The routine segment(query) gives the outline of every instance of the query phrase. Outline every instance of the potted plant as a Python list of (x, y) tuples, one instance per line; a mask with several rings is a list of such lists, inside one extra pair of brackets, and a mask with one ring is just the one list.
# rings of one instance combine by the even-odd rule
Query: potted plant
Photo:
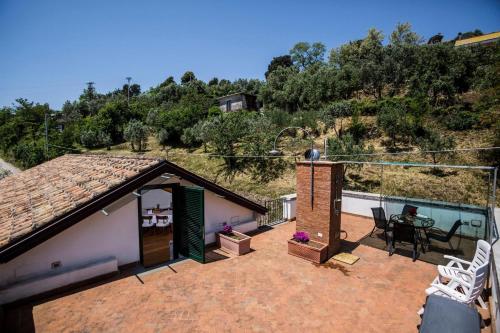
[(322, 243), (310, 240), (309, 236), (306, 232), (302, 231), (298, 231), (293, 235), (292, 239), (288, 240), (288, 253), (295, 256), (317, 263), (321, 263), (325, 261), (327, 257), (327, 244)]
[(251, 237), (242, 233), (233, 230), (230, 225), (225, 225), (222, 230), (216, 234), (217, 242), (220, 248), (228, 252), (232, 253), (236, 255), (242, 255), (250, 252)]

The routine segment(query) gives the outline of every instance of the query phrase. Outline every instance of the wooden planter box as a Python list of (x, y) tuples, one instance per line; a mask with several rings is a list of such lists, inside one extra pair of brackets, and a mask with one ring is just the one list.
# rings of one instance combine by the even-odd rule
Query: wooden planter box
[(301, 243), (292, 239), (288, 241), (288, 253), (295, 256), (311, 261), (318, 264), (324, 262), (327, 258), (327, 253), (328, 245), (318, 242), (310, 240), (308, 243)]
[(232, 237), (221, 233), (216, 234), (218, 244), (221, 249), (239, 256), (250, 252), (251, 237), (242, 233), (236, 231), (232, 231), (233, 234), (241, 239), (237, 239)]

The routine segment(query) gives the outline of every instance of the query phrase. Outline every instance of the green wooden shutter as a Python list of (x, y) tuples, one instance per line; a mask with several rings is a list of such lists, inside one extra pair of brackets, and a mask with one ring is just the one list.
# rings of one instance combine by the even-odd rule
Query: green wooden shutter
[(180, 186), (178, 193), (178, 198), (173, 199), (177, 202), (177, 211), (174, 211), (174, 216), (178, 216), (178, 222), (176, 227), (178, 231), (178, 235), (179, 253), (186, 257), (188, 257), (203, 263), (205, 262), (205, 240), (204, 217), (204, 192), (203, 188), (195, 187), (190, 187)]

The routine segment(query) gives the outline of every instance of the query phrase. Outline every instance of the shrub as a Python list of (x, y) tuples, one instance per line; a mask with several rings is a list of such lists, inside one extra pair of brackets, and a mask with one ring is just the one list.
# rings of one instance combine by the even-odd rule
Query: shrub
[(39, 144), (36, 142), (22, 142), (15, 146), (13, 150), (13, 154), (15, 159), (21, 162), (22, 167), (27, 168), (32, 167), (41, 163), (45, 160), (45, 155), (43, 145)]
[(365, 99), (356, 103), (355, 108), (355, 109), (359, 111), (361, 115), (376, 115), (380, 110), (380, 104), (375, 101)]
[(348, 130), (348, 131), (352, 136), (356, 143), (358, 143), (363, 139), (367, 132), (367, 130), (366, 126), (360, 119), (360, 114), (359, 110), (357, 110), (353, 113), (351, 125)]
[(0, 179), (4, 178), (10, 175), (11, 173), (11, 171), (9, 170), (0, 168)]
[(447, 115), (443, 119), (444, 124), (448, 129), (456, 131), (461, 131), (470, 129), (474, 127), (479, 122), (479, 118), (478, 114), (463, 109), (463, 108), (452, 107), (447, 109)]

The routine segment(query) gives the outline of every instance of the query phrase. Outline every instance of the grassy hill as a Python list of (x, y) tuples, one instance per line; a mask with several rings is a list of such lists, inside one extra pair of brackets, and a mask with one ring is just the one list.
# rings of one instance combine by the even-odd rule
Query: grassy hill
[[(489, 176), (487, 172), (478, 170), (442, 169), (436, 171), (429, 167), (421, 168), (413, 168), (398, 166), (384, 166), (383, 179), (381, 175), (381, 167), (373, 165), (358, 167), (349, 164), (347, 171), (345, 189), (376, 193), (380, 193), (381, 189), (383, 194), (422, 198), (486, 206), (489, 188)], [(177, 147), (163, 150), (152, 136), (149, 140), (148, 149), (142, 155), (165, 158), (187, 169), (245, 196), (260, 201), (295, 192), (295, 176), (294, 161), (302, 159), (300, 153), (307, 145), (297, 146), (287, 151), (287, 155), (293, 153), (297, 154), (297, 158), (287, 157), (290, 166), (281, 177), (268, 183), (260, 183), (253, 181), (249, 175), (239, 174), (231, 181), (216, 176), (222, 161), (218, 158), (210, 157), (205, 154), (202, 148), (192, 149)], [(457, 144), (457, 148), (484, 147), (493, 145), (494, 129), (464, 131), (460, 132), (449, 131), (442, 129), (441, 134), (448, 136), (453, 136)], [(401, 147), (401, 151), (412, 153), (401, 155), (383, 155), (374, 157), (372, 161), (432, 163), (428, 156), (423, 156), (415, 146)], [(439, 159), (439, 164), (482, 165), (486, 164), (481, 158), (482, 152), (458, 152), (454, 154), (445, 154)], [(383, 143), (388, 139), (379, 133), (375, 133), (366, 143), (373, 145), (375, 153), (386, 153), (386, 148)], [(93, 150), (104, 153), (122, 155), (132, 155), (137, 153), (131, 152), (129, 144), (125, 143), (111, 147), (109, 151), (105, 149)], [(329, 132), (315, 139), (315, 145), (323, 152), (323, 139), (334, 134)], [(369, 128), (375, 128), (375, 117), (365, 116), (362, 120)], [(497, 191), (497, 204), (500, 204), (500, 191)], [(351, 119), (343, 119), (348, 124)], [(282, 142), (282, 146), (288, 145)]]

